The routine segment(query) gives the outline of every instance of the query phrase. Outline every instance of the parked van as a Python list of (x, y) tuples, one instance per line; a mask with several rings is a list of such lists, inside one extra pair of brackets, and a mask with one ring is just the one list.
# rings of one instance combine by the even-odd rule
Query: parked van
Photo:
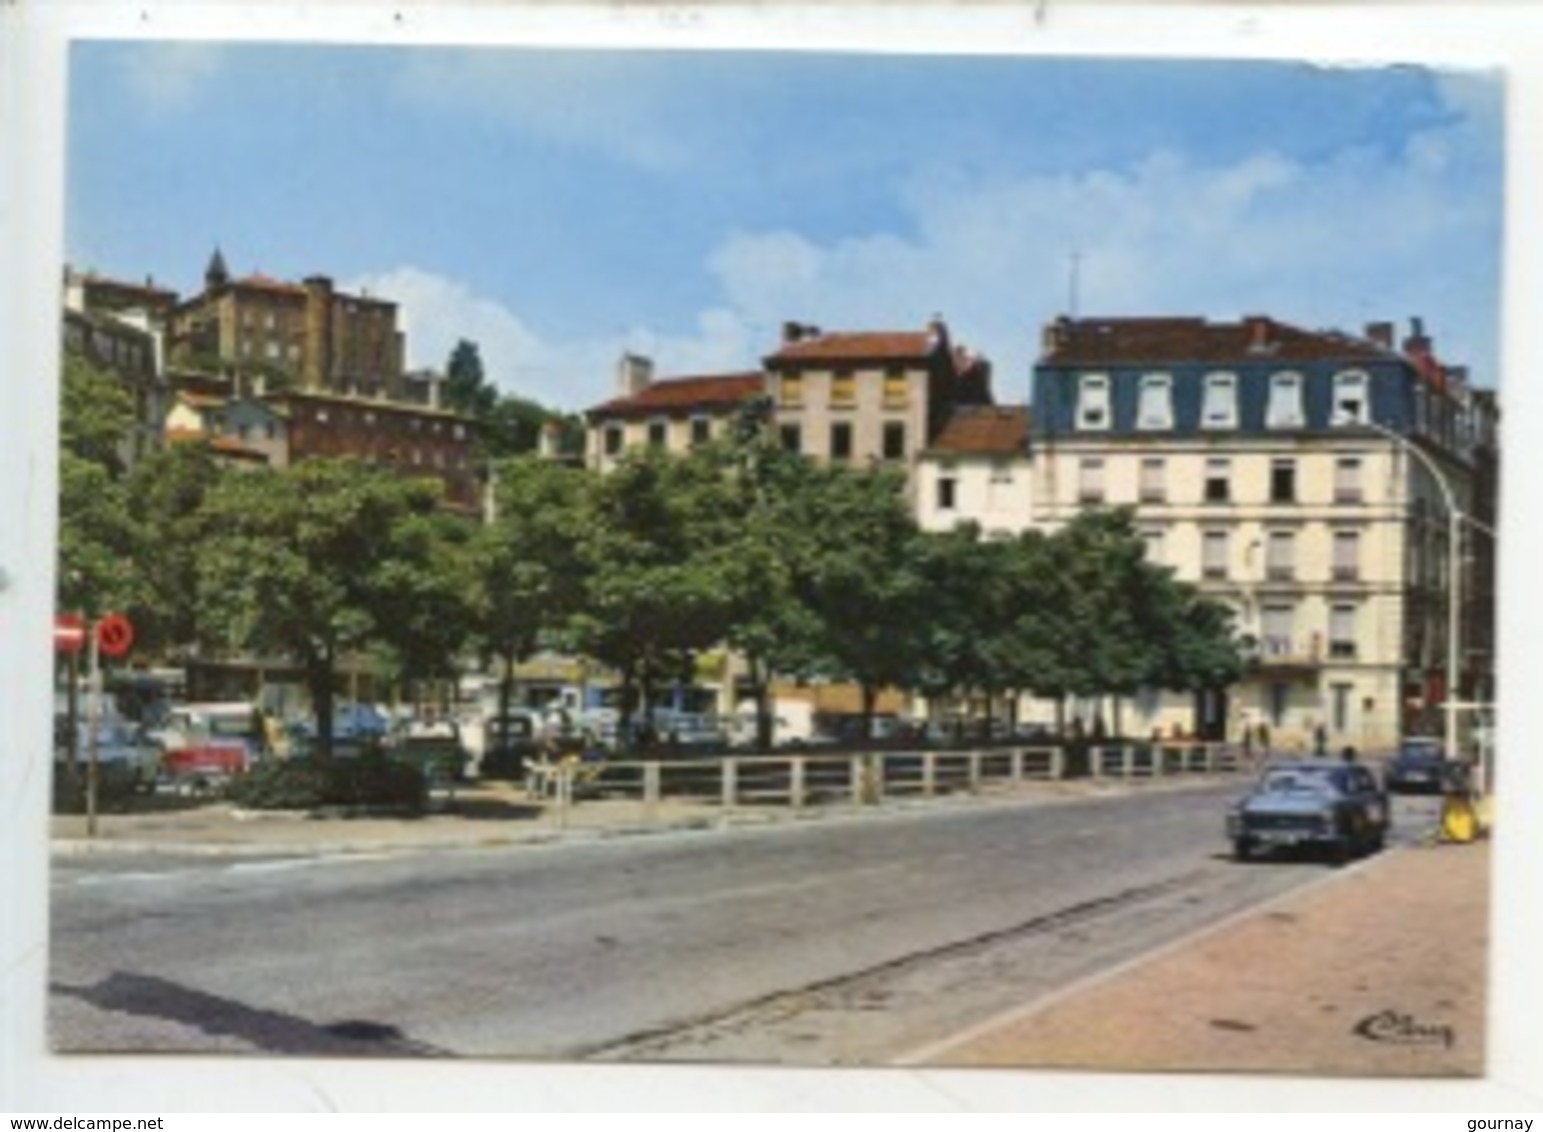
[[(771, 739), (773, 747), (782, 747), (811, 745), (822, 741), (816, 727), (814, 706), (806, 701), (779, 699), (772, 704), (773, 722)], [(732, 721), (729, 739), (733, 747), (748, 747), (756, 745), (758, 724), (756, 701), (744, 700), (739, 703)]]
[(164, 725), (153, 732), (151, 737), (159, 747), (162, 777), (175, 781), (193, 780), (203, 783), (245, 773), (267, 750), (267, 741), (260, 713), (251, 702), (237, 701), (179, 705), (169, 711)]

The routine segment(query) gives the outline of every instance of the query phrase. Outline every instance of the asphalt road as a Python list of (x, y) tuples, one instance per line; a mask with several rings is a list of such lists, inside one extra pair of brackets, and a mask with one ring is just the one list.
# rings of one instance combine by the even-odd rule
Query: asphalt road
[[(146, 858), (57, 862), (53, 880), (50, 1041), (60, 1051), (128, 1050), (776, 1063), (794, 1065), (881, 1064), (1322, 875), (1329, 866), (1308, 860), (1241, 866), (1227, 859), (1221, 817), (1238, 784), (1218, 787), (1060, 802), (977, 803), (749, 829), (669, 833), (586, 842), (380, 857), (225, 861)], [(1416, 804), (1396, 820), (1406, 837), (1424, 821)]]

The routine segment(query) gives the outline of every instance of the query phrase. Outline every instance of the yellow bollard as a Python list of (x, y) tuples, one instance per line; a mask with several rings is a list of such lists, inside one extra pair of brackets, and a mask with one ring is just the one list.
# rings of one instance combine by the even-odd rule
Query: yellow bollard
[(1490, 795), (1481, 795), (1474, 805), (1478, 836), (1488, 836), (1493, 827), (1493, 802)]
[(1478, 832), (1479, 822), (1472, 799), (1467, 794), (1449, 793), (1444, 796), (1441, 819), (1442, 840), (1457, 843), (1467, 843), (1474, 840)]

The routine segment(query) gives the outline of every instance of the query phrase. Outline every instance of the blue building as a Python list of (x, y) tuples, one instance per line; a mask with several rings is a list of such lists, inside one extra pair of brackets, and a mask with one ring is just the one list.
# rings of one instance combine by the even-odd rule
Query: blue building
[(1471, 389), (1465, 370), (1442, 364), (1418, 319), (1399, 343), (1392, 323), (1371, 323), (1361, 335), (1304, 330), (1261, 315), (1230, 323), (1185, 317), (1058, 319), (1048, 325), (1032, 382), (1033, 504), (1037, 523), (1055, 527), (1088, 506), (1133, 507), (1151, 557), (1230, 606), (1253, 658), (1245, 683), (1186, 700), (1154, 689), (1121, 708), (1126, 726), (1215, 737), (1268, 734), (1273, 747), (1309, 747), (1320, 734), (1336, 746), (1389, 747), (1407, 730), (1440, 731), (1448, 693), (1470, 699), (1488, 697), (1493, 629), (1493, 566), (1493, 528), (1471, 517), (1494, 514), (1496, 430), (1494, 395)]

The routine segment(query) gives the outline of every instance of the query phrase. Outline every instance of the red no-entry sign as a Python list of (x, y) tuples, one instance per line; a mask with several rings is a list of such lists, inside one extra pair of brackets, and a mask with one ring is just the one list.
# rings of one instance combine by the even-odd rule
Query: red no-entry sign
[(78, 653), (84, 645), (86, 638), (86, 628), (84, 618), (78, 614), (63, 613), (56, 616), (53, 632), (54, 647), (57, 652), (71, 654)]
[(127, 618), (119, 614), (108, 614), (99, 621), (96, 628), (97, 644), (101, 653), (110, 657), (120, 657), (126, 654), (132, 646), (134, 637), (132, 625)]

